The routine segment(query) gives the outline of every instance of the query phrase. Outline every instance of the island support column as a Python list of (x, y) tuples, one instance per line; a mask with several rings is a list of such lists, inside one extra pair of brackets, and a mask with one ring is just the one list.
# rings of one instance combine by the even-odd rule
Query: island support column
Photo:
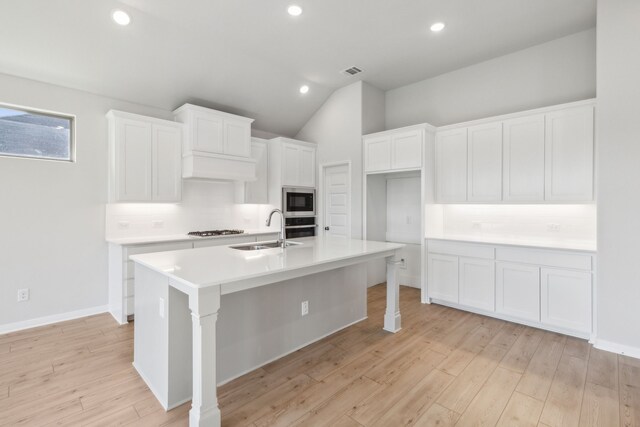
[(189, 415), (189, 427), (219, 427), (221, 423), (221, 416), (217, 400), (216, 361), (216, 325), (220, 303), (220, 285), (195, 290), (189, 294), (189, 307), (192, 313), (193, 353), (193, 386), (192, 405)]
[(384, 330), (395, 333), (401, 329), (401, 318), (399, 304), (399, 284), (397, 278), (397, 265), (400, 261), (396, 261), (396, 256), (386, 257), (387, 279), (386, 283), (387, 299), (386, 311), (384, 318)]

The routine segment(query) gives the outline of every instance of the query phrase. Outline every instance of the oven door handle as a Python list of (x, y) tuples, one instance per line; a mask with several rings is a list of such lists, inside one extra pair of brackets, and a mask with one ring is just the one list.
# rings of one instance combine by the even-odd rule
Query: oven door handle
[(314, 228), (318, 226), (316, 225), (299, 225), (295, 226), (285, 226), (285, 229), (295, 229), (310, 228)]

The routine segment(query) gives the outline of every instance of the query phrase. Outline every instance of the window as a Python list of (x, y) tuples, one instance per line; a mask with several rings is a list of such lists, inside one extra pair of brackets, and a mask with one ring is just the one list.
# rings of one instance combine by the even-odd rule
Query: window
[(0, 156), (5, 156), (67, 161), (75, 161), (74, 132), (74, 117), (72, 116), (15, 107), (0, 106)]

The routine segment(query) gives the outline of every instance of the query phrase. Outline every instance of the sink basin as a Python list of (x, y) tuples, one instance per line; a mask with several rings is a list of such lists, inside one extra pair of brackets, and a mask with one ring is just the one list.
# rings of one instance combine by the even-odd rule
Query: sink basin
[[(238, 250), (251, 251), (269, 249), (277, 248), (281, 247), (278, 242), (272, 241), (274, 242), (261, 242), (246, 244), (230, 246), (230, 248)], [(300, 245), (303, 243), (297, 242), (293, 242), (287, 241), (285, 247), (288, 247)]]

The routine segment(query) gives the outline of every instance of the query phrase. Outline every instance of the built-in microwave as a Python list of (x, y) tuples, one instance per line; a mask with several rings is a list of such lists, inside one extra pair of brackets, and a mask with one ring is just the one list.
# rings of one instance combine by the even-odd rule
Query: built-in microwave
[(298, 216), (313, 216), (316, 214), (315, 193), (315, 189), (305, 188), (283, 187), (282, 192), (283, 196), (282, 200), (283, 206), (283, 211), (284, 215), (289, 217)]

